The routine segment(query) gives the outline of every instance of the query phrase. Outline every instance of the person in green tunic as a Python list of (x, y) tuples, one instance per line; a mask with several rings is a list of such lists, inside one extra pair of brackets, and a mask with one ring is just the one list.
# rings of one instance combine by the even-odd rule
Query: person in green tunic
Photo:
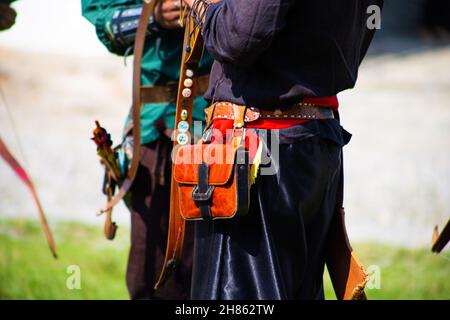
[[(179, 1), (167, 0), (158, 0), (154, 13), (149, 22), (142, 63), (142, 85), (169, 88), (164, 92), (172, 92), (165, 103), (155, 103), (145, 104), (141, 113), (142, 148), (141, 153), (140, 166), (131, 191), (131, 199), (127, 204), (131, 212), (131, 246), (129, 255), (126, 280), (131, 299), (189, 299), (192, 258), (192, 237), (188, 236), (185, 242), (183, 264), (178, 268), (173, 280), (164, 288), (154, 291), (153, 287), (163, 263), (167, 235), (168, 215), (170, 199), (171, 149), (172, 143), (169, 137), (174, 124), (175, 112), (176, 89), (179, 76), (183, 38), (184, 33), (178, 22), (180, 14)], [(82, 0), (82, 15), (94, 25), (99, 39), (111, 53), (124, 56), (131, 53), (142, 7), (142, 0)], [(125, 151), (121, 160), (122, 171), (125, 171), (130, 160), (126, 155), (132, 142), (129, 134), (130, 122), (129, 115), (125, 122), (124, 141)], [(199, 95), (194, 102), (193, 120), (203, 121), (206, 101)], [(212, 59), (206, 54), (202, 60), (198, 74), (199, 80), (209, 73)], [(193, 234), (187, 230), (187, 235)]]
[(0, 31), (8, 29), (14, 25), (16, 17), (16, 12), (10, 5), (11, 3), (15, 1), (16, 0), (0, 0)]

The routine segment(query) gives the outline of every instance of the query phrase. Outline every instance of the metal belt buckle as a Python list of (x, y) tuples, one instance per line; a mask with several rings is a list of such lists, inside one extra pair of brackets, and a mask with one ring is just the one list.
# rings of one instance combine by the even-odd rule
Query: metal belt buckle
[(192, 199), (195, 201), (208, 201), (211, 197), (213, 193), (214, 189), (214, 186), (210, 185), (209, 185), (207, 190), (205, 191), (207, 192), (199, 192), (198, 189), (198, 185), (195, 185), (193, 190), (192, 193)]

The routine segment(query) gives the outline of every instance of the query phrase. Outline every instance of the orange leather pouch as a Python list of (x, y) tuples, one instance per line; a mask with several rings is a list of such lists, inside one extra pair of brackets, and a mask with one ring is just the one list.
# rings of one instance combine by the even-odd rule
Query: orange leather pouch
[(205, 144), (185, 145), (177, 148), (174, 160), (174, 178), (176, 182), (176, 190), (179, 194), (179, 206), (181, 215), (187, 220), (203, 220), (226, 219), (247, 214), (249, 206), (249, 170), (248, 151), (242, 146), (237, 146), (230, 144), (216, 144)]

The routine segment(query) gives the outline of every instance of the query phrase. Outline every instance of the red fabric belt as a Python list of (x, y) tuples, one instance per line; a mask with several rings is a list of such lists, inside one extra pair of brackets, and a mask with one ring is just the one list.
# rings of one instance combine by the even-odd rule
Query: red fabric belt
[[(259, 119), (252, 122), (247, 123), (246, 127), (250, 128), (269, 129), (280, 129), (285, 128), (304, 123), (309, 120), (289, 119)], [(315, 98), (308, 98), (303, 100), (303, 102), (308, 103), (314, 104), (319, 106), (330, 107), (338, 111), (339, 103), (336, 95), (331, 97)], [(218, 129), (224, 132), (227, 129), (231, 129), (233, 126), (233, 121), (221, 119), (214, 119), (213, 124), (214, 128)]]

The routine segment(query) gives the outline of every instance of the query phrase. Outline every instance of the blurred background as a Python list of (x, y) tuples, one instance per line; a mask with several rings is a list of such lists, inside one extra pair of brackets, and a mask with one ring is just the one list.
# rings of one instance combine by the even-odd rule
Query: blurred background
[[(36, 210), (28, 191), (7, 165), (0, 160), (0, 299), (127, 299), (124, 274), (129, 243), (129, 213), (122, 203), (114, 210), (114, 219), (119, 223), (118, 238), (112, 242), (102, 238), (103, 219), (95, 214), (105, 201), (100, 191), (103, 175), (94, 144), (90, 139), (97, 119), (111, 133), (114, 141), (120, 142), (122, 126), (131, 103), (131, 56), (127, 68), (123, 59), (110, 54), (97, 39), (94, 28), (82, 18), (80, 0), (19, 0), (12, 5), (18, 13), (15, 27), (0, 33), (0, 88), (4, 97), (0, 101), (0, 135), (13, 153), (29, 172), (36, 185), (51, 226), (55, 232), (60, 258), (56, 261), (51, 258), (37, 220)], [(351, 142), (345, 149), (347, 227), (352, 243), (364, 265), (379, 267), (380, 284), (368, 289), (368, 297), (374, 299), (450, 299), (450, 255), (447, 248), (439, 257), (429, 251), (434, 224), (444, 225), (450, 216), (450, 10), (446, 0), (385, 0), (382, 26), (361, 68), (356, 88), (340, 94), (342, 125), (354, 135)], [(82, 274), (81, 289), (72, 291), (66, 287), (68, 265), (79, 265)], [(327, 296), (332, 298), (331, 288), (327, 281)]]

